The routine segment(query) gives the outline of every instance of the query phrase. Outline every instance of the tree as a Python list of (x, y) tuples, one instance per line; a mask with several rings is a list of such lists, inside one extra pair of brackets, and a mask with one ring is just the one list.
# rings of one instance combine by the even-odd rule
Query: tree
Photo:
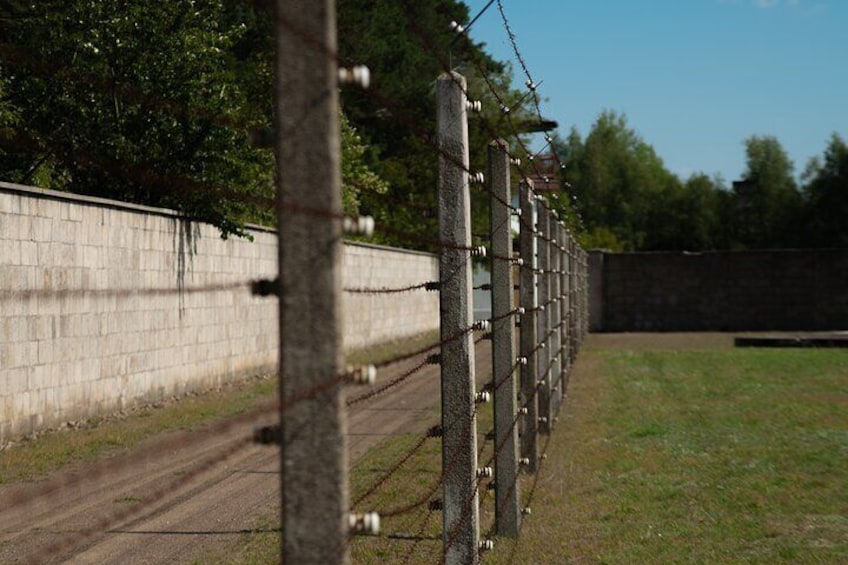
[(254, 149), (248, 142), (245, 129), (270, 124), (270, 82), (263, 89), (247, 85), (245, 81), (268, 79), (268, 63), (257, 50), (261, 42), (249, 46), (251, 35), (268, 25), (247, 9), (231, 9), (226, 1), (163, 3), (154, 10), (143, 1), (104, 2), (96, 0), (74, 0), (66, 2), (13, 3), (16, 17), (3, 23), (5, 49), (15, 68), (6, 68), (8, 88), (7, 101), (20, 112), (20, 125), (12, 143), (4, 144), (4, 175), (22, 183), (39, 179), (47, 187), (178, 209), (189, 216), (218, 224), (223, 234), (240, 233), (241, 222), (261, 216), (272, 193), (273, 157), (270, 151)]
[[(599, 115), (585, 141), (581, 140), (577, 131), (573, 130), (564, 144), (558, 144), (556, 149), (567, 166), (566, 177), (576, 198), (588, 235), (585, 243), (589, 246), (600, 244), (618, 246), (625, 250), (656, 248), (667, 238), (660, 233), (671, 228), (666, 228), (667, 217), (659, 212), (658, 203), (667, 201), (679, 182), (666, 168), (657, 154), (627, 123), (626, 116), (607, 110)], [(595, 242), (592, 234), (596, 234), (604, 240)]]
[(805, 181), (803, 193), (807, 208), (806, 221), (806, 243), (820, 247), (848, 247), (848, 145), (837, 133), (833, 133), (821, 158), (815, 157), (810, 160), (802, 177)]
[[(483, 76), (497, 89), (501, 98), (511, 109), (510, 115), (519, 120), (527, 117), (526, 101), (516, 104), (522, 95), (511, 88), (511, 73), (508, 67), (492, 59), (481, 46), (464, 36), (459, 37), (449, 28), (450, 21), (467, 22), (469, 17), (467, 5), (455, 0), (432, 0), (421, 2), (389, 0), (375, 0), (367, 3), (342, 0), (338, 4), (338, 30), (339, 54), (344, 65), (366, 64), (372, 72), (373, 88), (367, 92), (348, 90), (342, 92), (343, 108), (369, 148), (364, 156), (366, 163), (389, 184), (388, 192), (376, 194), (364, 190), (360, 199), (363, 211), (374, 215), (384, 230), (378, 230), (377, 240), (391, 244), (435, 249), (433, 242), (437, 229), (437, 186), (438, 152), (434, 144), (436, 125), (435, 79), (448, 69), (455, 69), (466, 77), (470, 96), (483, 101), (482, 117), (471, 115), (469, 121), (471, 170), (486, 171), (487, 144), (494, 135), (506, 136), (510, 131), (506, 118)], [(488, 193), (475, 190), (472, 194), (473, 233), (488, 232)]]
[(734, 204), (732, 229), (734, 239), (740, 246), (752, 248), (787, 247), (797, 246), (800, 242), (800, 228), (801, 198), (793, 176), (794, 166), (778, 140), (772, 136), (752, 136), (745, 141), (747, 166), (743, 181), (734, 183)]
[[(0, 70), (0, 174), (5, 180), (176, 209), (190, 217), (218, 225), (223, 236), (243, 233), (244, 222), (273, 223), (274, 161), (272, 150), (254, 148), (248, 140), (247, 130), (270, 127), (274, 111), (273, 92), (274, 47), (272, 17), (245, 4), (218, 0), (165, 3), (153, 9), (141, 0), (114, 2), (80, 0), (28, 3), (12, 0), (2, 4), (7, 17), (0, 17), (1, 52), (6, 62)], [(379, 194), (386, 187), (364, 164), (365, 148), (353, 127), (342, 117), (342, 161), (345, 211), (356, 213), (359, 191), (363, 186)]]

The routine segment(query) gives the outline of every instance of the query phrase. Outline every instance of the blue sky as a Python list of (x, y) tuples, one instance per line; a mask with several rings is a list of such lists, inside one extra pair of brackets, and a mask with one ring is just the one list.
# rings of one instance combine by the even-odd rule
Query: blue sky
[[(697, 171), (722, 175), (727, 183), (740, 177), (745, 169), (744, 139), (752, 135), (776, 135), (794, 163), (796, 175), (800, 175), (810, 157), (821, 154), (834, 130), (848, 140), (848, 0), (501, 0), (523, 56), (543, 98), (543, 115), (558, 121), (562, 137), (574, 124), (584, 137), (603, 108), (625, 113), (629, 123), (657, 152), (670, 170), (685, 178)], [(498, 60), (513, 62), (517, 86), (524, 82), (495, 2), (471, 29), (471, 37), (487, 44), (487, 50)], [(473, 18), (489, 0), (465, 0)]]

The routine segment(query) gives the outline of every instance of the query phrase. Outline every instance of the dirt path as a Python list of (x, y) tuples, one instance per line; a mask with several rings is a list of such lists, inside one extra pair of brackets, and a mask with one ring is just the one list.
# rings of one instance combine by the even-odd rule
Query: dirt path
[[(196, 434), (191, 443), (163, 436), (111, 460), (55, 475), (44, 482), (0, 486), (0, 563), (119, 563), (123, 564), (205, 562), (204, 556), (217, 554), (238, 536), (255, 531), (255, 524), (274, 523), (279, 505), (279, 451), (246, 441), (255, 422), (246, 422), (217, 432)], [(422, 431), (438, 421), (439, 373), (437, 366), (428, 366), (389, 392), (353, 406), (349, 411), (348, 448), (351, 462), (389, 435)], [(491, 355), (488, 341), (477, 347), (477, 376), (480, 383), (491, 376)], [(27, 504), (12, 504), (18, 497), (53, 484), (66, 485), (47, 496)], [(413, 359), (388, 368), (379, 377), (384, 383), (422, 361)], [(175, 448), (164, 450), (160, 447), (171, 439)], [(351, 394), (361, 393), (361, 389), (352, 389)], [(134, 511), (143, 504), (142, 512)]]

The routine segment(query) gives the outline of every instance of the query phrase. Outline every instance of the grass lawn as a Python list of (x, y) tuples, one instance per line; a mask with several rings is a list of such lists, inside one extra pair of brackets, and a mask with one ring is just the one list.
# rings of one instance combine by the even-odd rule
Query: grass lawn
[[(518, 543), (497, 538), (495, 550), (483, 556), (483, 563), (848, 563), (848, 354), (843, 350), (802, 350), (712, 349), (672, 351), (646, 348), (621, 351), (590, 346), (584, 350), (557, 428), (552, 436), (528, 516)], [(430, 514), (425, 506), (416, 512), (384, 520), (383, 538), (357, 538), (352, 545), (354, 563), (437, 563), (441, 552), (441, 513)], [(386, 487), (368, 499), (371, 508), (380, 509), (415, 500), (438, 475), (438, 442), (413, 457)], [(354, 496), (411, 447), (415, 437), (386, 444), (353, 470), (351, 480)], [(491, 496), (484, 495), (481, 526), (484, 533), (490, 525)], [(526, 500), (532, 477), (522, 478), (522, 496)]]

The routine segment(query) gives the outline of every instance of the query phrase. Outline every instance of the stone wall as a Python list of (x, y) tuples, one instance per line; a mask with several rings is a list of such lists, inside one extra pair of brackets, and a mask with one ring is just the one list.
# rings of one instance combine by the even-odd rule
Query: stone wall
[(594, 315), (592, 330), (597, 331), (758, 331), (848, 330), (848, 250), (770, 250), (756, 251), (689, 253), (594, 253), (590, 263), (593, 288), (591, 311)]
[[(276, 301), (252, 296), (247, 283), (253, 279), (277, 276), (277, 235), (270, 230), (252, 229), (253, 242), (239, 238), (221, 239), (215, 227), (185, 221), (172, 211), (0, 183), (0, 440), (67, 420), (114, 411), (134, 402), (152, 400), (218, 384), (227, 379), (274, 370), (278, 361), (278, 319)], [(344, 342), (347, 347), (360, 347), (387, 339), (438, 328), (438, 296), (424, 291), (399, 295), (345, 296)], [(347, 243), (343, 253), (345, 286), (398, 286), (437, 279), (437, 260), (432, 256)]]
[[(344, 341), (346, 349), (353, 349), (422, 333), (439, 328), (439, 293), (417, 289), (413, 291), (383, 294), (346, 292), (343, 296)], [(347, 243), (343, 252), (343, 287), (349, 290), (360, 289), (398, 289), (439, 280), (438, 259), (434, 255), (379, 246), (354, 243)]]

